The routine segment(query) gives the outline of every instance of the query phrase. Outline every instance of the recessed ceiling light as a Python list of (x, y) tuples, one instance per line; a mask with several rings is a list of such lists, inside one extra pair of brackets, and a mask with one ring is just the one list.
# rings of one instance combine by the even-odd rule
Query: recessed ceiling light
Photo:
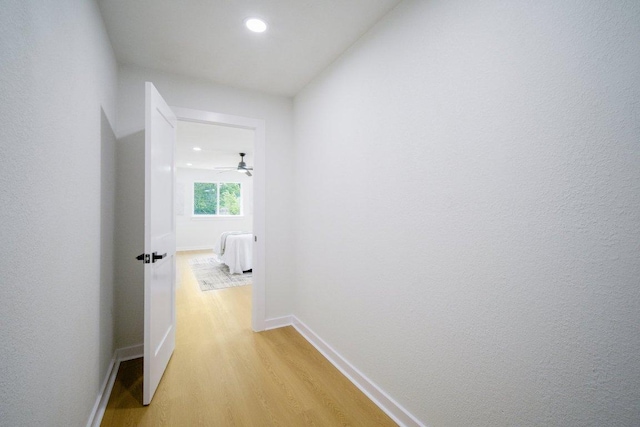
[(247, 28), (251, 31), (255, 32), (260, 33), (264, 32), (267, 28), (267, 24), (262, 20), (257, 18), (250, 18), (244, 21)]
[(193, 147), (193, 150), (196, 151), (200, 151), (203, 150), (199, 147)]
[(188, 163), (185, 165), (189, 166), (192, 166), (192, 163)]

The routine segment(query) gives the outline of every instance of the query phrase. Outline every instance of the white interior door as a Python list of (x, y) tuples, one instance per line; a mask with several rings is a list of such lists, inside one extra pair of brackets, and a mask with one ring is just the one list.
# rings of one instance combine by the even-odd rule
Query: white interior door
[(175, 294), (176, 280), (174, 199), (175, 187), (175, 169), (174, 165), (177, 119), (151, 82), (145, 84), (146, 98), (145, 149), (145, 254), (144, 281), (145, 285), (144, 298), (144, 362), (143, 405), (149, 405), (175, 348), (175, 325), (176, 317)]

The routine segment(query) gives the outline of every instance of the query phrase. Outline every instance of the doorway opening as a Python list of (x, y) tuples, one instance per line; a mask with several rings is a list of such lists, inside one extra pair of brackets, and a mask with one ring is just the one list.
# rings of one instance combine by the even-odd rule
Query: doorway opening
[(203, 290), (209, 284), (216, 290), (218, 281), (230, 279), (233, 286), (251, 283), (251, 326), (254, 331), (265, 330), (264, 246), (264, 161), (265, 157), (264, 130), (264, 121), (218, 113), (172, 107), (178, 119), (178, 133), (176, 159), (176, 247), (178, 251), (199, 251), (208, 256), (190, 260), (194, 271), (200, 267), (205, 275), (200, 285)]

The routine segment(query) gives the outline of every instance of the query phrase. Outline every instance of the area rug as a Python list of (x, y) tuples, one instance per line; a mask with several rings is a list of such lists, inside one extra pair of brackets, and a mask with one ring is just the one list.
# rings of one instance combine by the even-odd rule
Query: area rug
[(203, 258), (195, 258), (188, 261), (202, 291), (214, 290), (240, 286), (250, 285), (252, 282), (252, 275), (251, 271), (240, 274), (230, 274), (228, 266), (223, 263), (219, 262), (213, 257), (207, 257)]

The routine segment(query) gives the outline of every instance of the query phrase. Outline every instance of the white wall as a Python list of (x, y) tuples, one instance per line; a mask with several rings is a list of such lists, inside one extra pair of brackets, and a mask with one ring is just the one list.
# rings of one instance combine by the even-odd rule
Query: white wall
[(144, 81), (152, 81), (169, 105), (265, 120), (266, 124), (266, 249), (266, 314), (268, 319), (290, 314), (292, 303), (292, 243), (291, 225), (293, 200), (292, 157), (292, 99), (236, 89), (216, 84), (123, 65), (119, 70), (118, 115), (118, 176), (116, 234), (117, 291), (116, 302), (118, 317), (116, 325), (116, 342), (118, 347), (142, 343), (143, 336), (143, 267), (134, 257), (143, 251), (144, 179), (143, 175), (144, 153)]
[[(177, 186), (183, 195), (182, 212), (176, 210), (176, 245), (178, 250), (212, 249), (222, 233), (226, 231), (253, 231), (253, 178), (240, 174), (235, 171), (219, 172), (203, 169), (177, 168), (176, 179)], [(242, 216), (232, 217), (193, 217), (193, 187), (195, 182), (240, 182), (243, 202)]]
[(113, 352), (113, 263), (115, 134), (112, 129), (115, 117), (116, 63), (97, 7), (94, 1), (76, 0), (36, 1), (2, 0), (0, 19), (0, 140), (1, 153), (0, 184), (0, 406), (0, 426), (77, 426), (86, 424)]
[(640, 423), (640, 115), (640, 3), (636, 1), (528, 2), (438, 0), (404, 2), (294, 99), (296, 157), (296, 297), (294, 313), (339, 352), (421, 420), (431, 426), (636, 425)]

